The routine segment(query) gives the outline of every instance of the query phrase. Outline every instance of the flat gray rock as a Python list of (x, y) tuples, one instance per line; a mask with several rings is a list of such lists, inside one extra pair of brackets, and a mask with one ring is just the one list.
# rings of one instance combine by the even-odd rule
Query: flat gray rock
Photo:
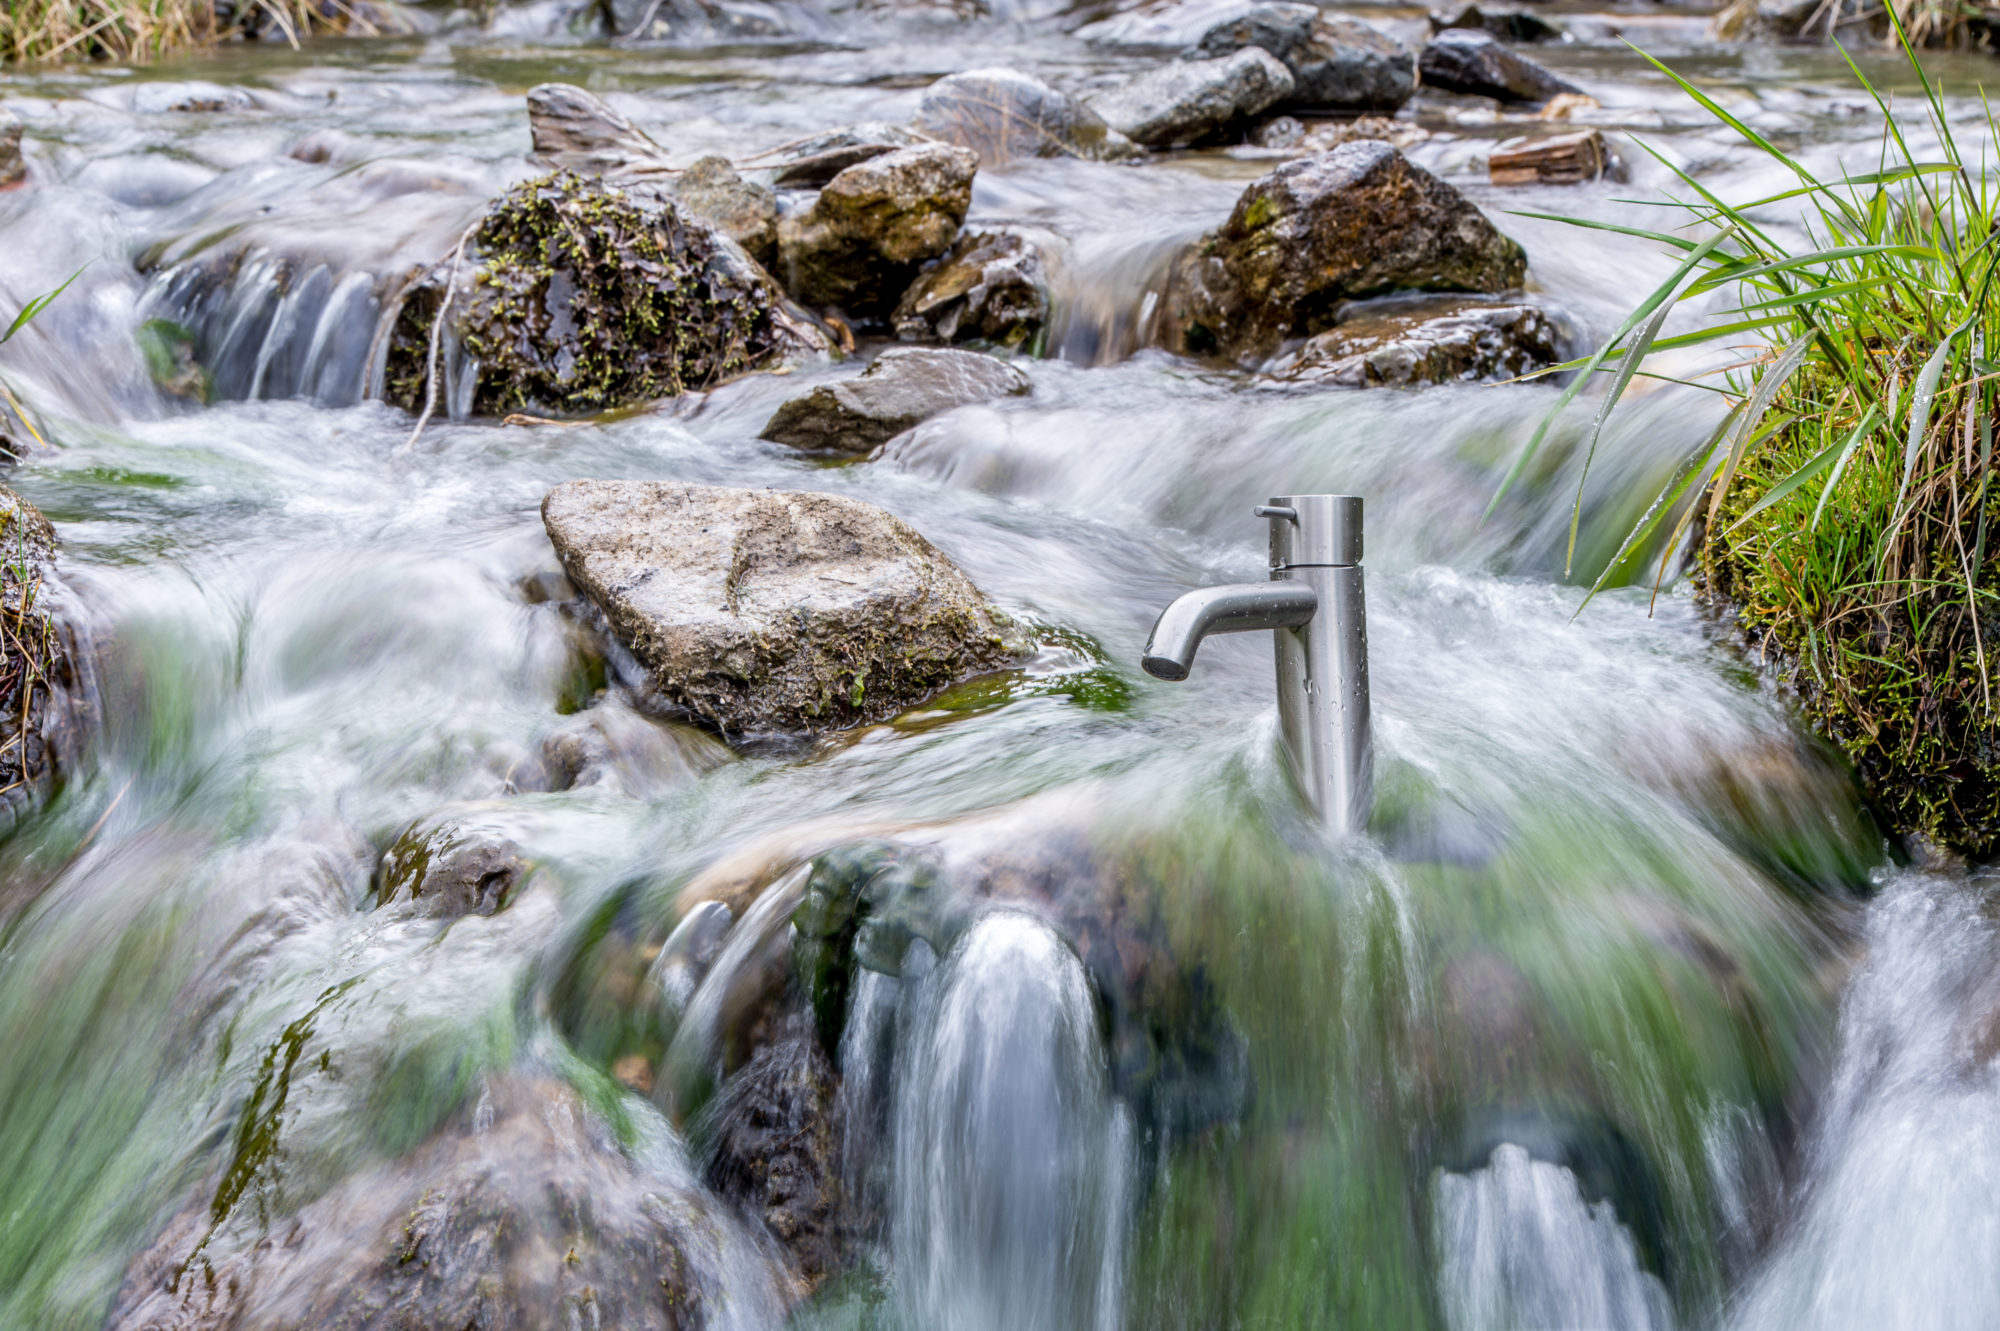
[(937, 348), (894, 348), (883, 352), (865, 372), (850, 380), (820, 386), (783, 404), (760, 434), (762, 438), (807, 449), (864, 454), (932, 416), (957, 407), (1030, 392), (1030, 381), (1018, 368), (979, 352)]
[(1089, 107), (1112, 128), (1137, 143), (1155, 148), (1205, 141), (1291, 96), (1295, 81), (1283, 63), (1260, 48), (1250, 47), (1220, 58), (1172, 61), (1092, 99)]
[(870, 504), (843, 496), (638, 481), (575, 480), (552, 489), (542, 505), (544, 523), (564, 569), (647, 671), (658, 695), (728, 733), (822, 731), (885, 719), (963, 679), (1010, 664), (1019, 647), (1008, 625), (949, 559), (898, 518)]
[(1512, 378), (1556, 363), (1561, 347), (1561, 329), (1545, 311), (1530, 304), (1434, 301), (1392, 301), (1374, 309), (1363, 306), (1348, 313), (1330, 329), (1309, 339), (1296, 353), (1271, 368), (1285, 379), (1343, 386), (1412, 388), (1451, 382), (1476, 382)]

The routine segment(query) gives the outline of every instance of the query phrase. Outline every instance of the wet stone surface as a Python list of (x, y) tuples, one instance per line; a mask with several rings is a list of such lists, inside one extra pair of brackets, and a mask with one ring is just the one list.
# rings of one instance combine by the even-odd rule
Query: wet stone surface
[(800, 448), (863, 455), (928, 418), (957, 407), (1009, 396), (1027, 395), (1031, 386), (1025, 373), (1001, 360), (978, 352), (920, 348), (892, 348), (884, 352), (857, 378), (816, 388), (783, 404), (761, 432), (763, 438)]

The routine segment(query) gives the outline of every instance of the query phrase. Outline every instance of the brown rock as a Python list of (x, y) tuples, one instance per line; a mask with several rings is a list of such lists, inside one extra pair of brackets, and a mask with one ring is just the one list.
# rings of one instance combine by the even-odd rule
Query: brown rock
[(980, 341), (1014, 349), (1034, 341), (1046, 325), (1050, 311), (1046, 261), (1039, 245), (1014, 232), (982, 232), (962, 235), (949, 252), (909, 287), (891, 319), (899, 337), (906, 341)]
[(683, 210), (707, 221), (742, 247), (749, 256), (767, 269), (776, 265), (778, 205), (775, 193), (767, 187), (744, 180), (724, 157), (712, 156), (699, 159), (673, 180), (670, 191)]
[(812, 306), (834, 306), (859, 316), (886, 315), (924, 262), (948, 250), (968, 210), (979, 157), (970, 150), (941, 143), (896, 149), (845, 168), (828, 183), (809, 210), (784, 217), (779, 224), (779, 276), (796, 297)]
[(471, 914), (491, 916), (508, 905), (530, 867), (511, 838), (475, 819), (448, 818), (419, 820), (406, 829), (383, 855), (376, 888), (377, 903), (414, 902), (422, 912), (450, 919)]
[(1494, 185), (1573, 184), (1607, 178), (1621, 181), (1625, 175), (1623, 164), (1609, 150), (1600, 131), (1592, 129), (1538, 138), (1526, 137), (1507, 140), (1495, 146), (1489, 158), (1489, 177)]

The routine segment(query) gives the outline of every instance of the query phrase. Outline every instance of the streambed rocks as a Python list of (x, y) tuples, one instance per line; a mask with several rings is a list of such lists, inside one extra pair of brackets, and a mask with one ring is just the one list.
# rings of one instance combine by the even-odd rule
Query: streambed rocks
[(497, 415), (528, 407), (581, 413), (697, 390), (787, 355), (823, 351), (828, 343), (810, 324), (788, 312), (768, 277), (740, 248), (646, 185), (618, 187), (562, 172), (516, 186), (492, 206), (458, 258), (438, 262), (406, 298), (390, 338), (384, 396), (412, 410), (425, 399), (433, 326), (444, 315), (444, 332), (472, 361), (473, 383), (459, 386), (471, 411)]
[(1169, 349), (1237, 358), (1270, 354), (1285, 337), (1311, 336), (1332, 324), (1343, 301), (1400, 290), (1496, 293), (1518, 287), (1526, 271), (1525, 253), (1455, 190), (1382, 141), (1362, 140), (1286, 164), (1246, 188), (1225, 224), (1181, 255), (1168, 279), (1164, 332)]
[(1045, 245), (1017, 231), (984, 231), (962, 234), (950, 250), (908, 287), (893, 313), (892, 324), (903, 341), (980, 342), (1003, 348), (1020, 348), (1035, 343), (1047, 325), (1051, 308), (1049, 285), (1052, 265)]
[(1301, 348), (1272, 366), (1272, 372), (1282, 378), (1359, 388), (1379, 386), (1409, 388), (1433, 384), (1512, 378), (1557, 363), (1562, 334), (1558, 323), (1539, 307), (1514, 303), (1494, 304), (1432, 299), (1419, 302), (1400, 301), (1347, 313), (1331, 328), (1308, 339)]
[(1123, 85), (1091, 98), (1090, 108), (1110, 126), (1132, 141), (1152, 148), (1202, 143), (1264, 111), (1292, 95), (1294, 78), (1284, 64), (1260, 48), (1249, 47), (1219, 58), (1173, 61), (1143, 73)]
[(829, 180), (809, 209), (782, 217), (778, 229), (779, 275), (796, 297), (809, 306), (835, 307), (861, 318), (887, 316), (924, 262), (945, 253), (956, 237), (971, 202), (972, 181), (980, 158), (968, 148), (933, 143), (895, 149), (846, 167)]
[(947, 557), (893, 515), (858, 500), (827, 494), (749, 490), (660, 482), (577, 480), (555, 487), (542, 504), (543, 521), (564, 568), (646, 670), (659, 698), (728, 733), (824, 731), (889, 717), (960, 679), (1009, 664), (1018, 654), (1017, 634)]
[(1031, 383), (1021, 370), (994, 357), (968, 351), (922, 348), (892, 348), (883, 352), (862, 374), (853, 379), (818, 387), (783, 404), (761, 432), (762, 438), (802, 448), (863, 455), (928, 418), (959, 406), (1029, 393)]
[(1293, 87), (1277, 104), (1278, 110), (1305, 109), (1341, 112), (1394, 112), (1416, 92), (1416, 64), (1408, 47), (1359, 20), (1324, 15), (1316, 5), (1266, 2), (1215, 23), (1187, 53), (1190, 58), (1215, 59), (1252, 47), (1264, 50), (1284, 64), (1292, 76)]

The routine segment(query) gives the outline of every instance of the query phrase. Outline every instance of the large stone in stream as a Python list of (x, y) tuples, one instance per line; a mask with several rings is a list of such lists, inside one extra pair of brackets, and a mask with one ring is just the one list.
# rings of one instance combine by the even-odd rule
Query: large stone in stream
[(1255, 46), (1216, 59), (1182, 60), (1162, 65), (1092, 99), (1089, 105), (1108, 125), (1136, 143), (1155, 148), (1197, 143), (1215, 138), (1292, 95), (1293, 76), (1279, 60)]
[(1048, 260), (1040, 244), (1014, 231), (965, 233), (936, 265), (924, 271), (903, 295), (891, 319), (899, 338), (905, 341), (980, 342), (1016, 349), (1039, 337), (1049, 318)]
[(830, 180), (809, 209), (780, 219), (778, 274), (793, 294), (808, 305), (836, 307), (858, 317), (886, 316), (923, 262), (944, 253), (957, 235), (971, 201), (971, 185), (980, 159), (971, 150), (947, 144), (927, 144), (893, 150), (846, 167)]
[(1264, 3), (1219, 22), (1205, 32), (1189, 53), (1192, 58), (1214, 59), (1254, 46), (1283, 62), (1293, 77), (1294, 88), (1278, 105), (1283, 108), (1360, 112), (1393, 112), (1410, 99), (1416, 87), (1415, 59), (1406, 46), (1367, 24), (1353, 19), (1325, 16), (1314, 4)]
[(695, 1331), (727, 1304), (782, 1308), (775, 1290), (756, 1288), (751, 1243), (716, 1205), (682, 1180), (650, 1172), (625, 1157), (606, 1126), (567, 1087), (512, 1075), (489, 1087), (452, 1128), (402, 1159), (362, 1170), (289, 1215), (255, 1219), (199, 1195), (133, 1264), (105, 1322), (108, 1331), (270, 1331), (306, 1327), (359, 1331), (404, 1331), (408, 1328), (620, 1327), (636, 1331)]
[(708, 222), (740, 246), (766, 270), (776, 265), (778, 205), (775, 193), (768, 187), (744, 180), (725, 158), (713, 155), (699, 159), (674, 178), (670, 186), (673, 197), (682, 210)]
[(577, 480), (556, 487), (543, 502), (544, 525), (570, 578), (599, 609), (647, 671), (660, 697), (727, 732), (828, 730), (885, 718), (968, 676), (1004, 666), (1017, 654), (1011, 629), (950, 560), (897, 518), (867, 503), (839, 496), (653, 482)]
[(385, 378), (387, 400), (414, 410), (424, 399), (433, 326), (449, 292), (448, 329), (478, 367), (469, 403), (476, 414), (499, 414), (519, 410), (589, 412), (695, 391), (785, 356), (826, 350), (825, 338), (786, 308), (767, 274), (729, 238), (683, 210), (657, 189), (639, 182), (623, 188), (561, 172), (517, 185), (492, 206), (457, 261), (443, 259), (407, 295), (392, 333)]
[(1560, 329), (1541, 308), (1520, 304), (1461, 303), (1440, 307), (1438, 301), (1412, 307), (1399, 301), (1396, 308), (1350, 312), (1330, 329), (1309, 339), (1298, 351), (1272, 368), (1280, 377), (1352, 387), (1411, 387), (1459, 381), (1471, 382), (1510, 378), (1555, 364), (1560, 350)]
[(968, 71), (941, 78), (923, 93), (915, 121), (919, 130), (935, 139), (973, 150), (985, 165), (1001, 164), (1020, 158), (1065, 156), (1095, 158), (1137, 152), (1130, 141), (1110, 131), (1104, 121), (1082, 103), (1039, 80), (1011, 69), (996, 68)]
[(1489, 31), (1473, 28), (1450, 28), (1435, 35), (1422, 52), (1419, 65), (1423, 85), (1447, 91), (1487, 96), (1508, 102), (1543, 102), (1563, 93), (1579, 94), (1582, 90), (1535, 62), (1512, 51)]
[(1343, 301), (1400, 290), (1499, 292), (1519, 286), (1525, 272), (1525, 254), (1453, 188), (1410, 162), (1387, 143), (1367, 139), (1287, 163), (1247, 188), (1224, 225), (1182, 254), (1169, 278), (1164, 329), (1168, 346), (1179, 351), (1235, 357), (1268, 355), (1283, 338), (1315, 334), (1335, 322)]
[(1030, 381), (1019, 369), (988, 355), (969, 351), (921, 348), (893, 348), (883, 352), (865, 372), (854, 379), (818, 387), (783, 404), (761, 432), (761, 438), (808, 449), (863, 455), (926, 419), (957, 407), (1030, 392)]

